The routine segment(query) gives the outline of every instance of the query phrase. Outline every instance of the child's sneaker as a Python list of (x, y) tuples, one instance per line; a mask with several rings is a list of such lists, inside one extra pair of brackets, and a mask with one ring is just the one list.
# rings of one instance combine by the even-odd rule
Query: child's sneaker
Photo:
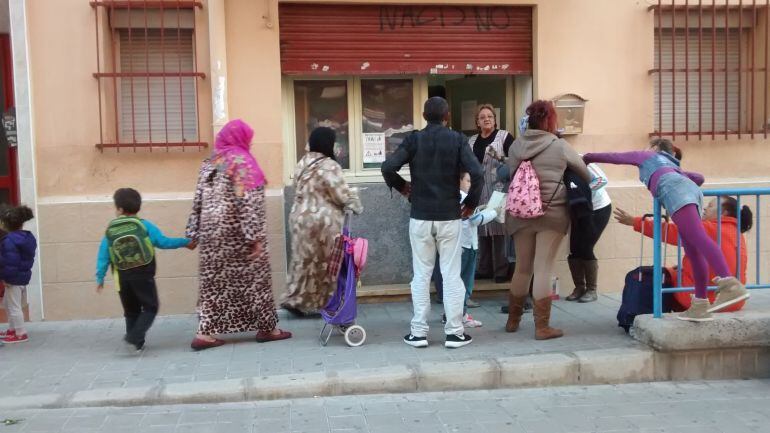
[(708, 299), (693, 298), (690, 308), (677, 316), (678, 320), (697, 322), (713, 321), (713, 318), (710, 312), (708, 311), (710, 304)]
[(708, 312), (717, 312), (737, 303), (749, 298), (750, 294), (743, 284), (736, 277), (728, 277), (720, 278), (716, 277), (713, 281), (718, 284), (718, 292), (714, 304), (708, 310)]
[(463, 326), (467, 328), (472, 328), (481, 327), (483, 326), (482, 322), (474, 319), (471, 315), (466, 313), (463, 317)]
[(0, 331), (0, 339), (4, 338), (7, 336), (13, 335), (15, 334), (15, 330), (11, 329), (5, 329), (7, 330)]
[(11, 344), (26, 342), (28, 341), (28, 336), (29, 335), (25, 334), (18, 335), (14, 332), (12, 335), (8, 335), (1, 340), (5, 343)]

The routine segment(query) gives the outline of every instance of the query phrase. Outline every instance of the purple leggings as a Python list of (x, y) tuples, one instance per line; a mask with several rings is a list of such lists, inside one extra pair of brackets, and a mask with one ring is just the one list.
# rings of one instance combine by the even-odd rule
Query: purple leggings
[(684, 250), (692, 264), (695, 286), (695, 297), (702, 299), (707, 297), (707, 290), (709, 271), (709, 265), (718, 277), (726, 277), (731, 275), (724, 256), (717, 243), (708, 236), (703, 227), (697, 206), (693, 204), (687, 204), (672, 215), (672, 219), (678, 228)]

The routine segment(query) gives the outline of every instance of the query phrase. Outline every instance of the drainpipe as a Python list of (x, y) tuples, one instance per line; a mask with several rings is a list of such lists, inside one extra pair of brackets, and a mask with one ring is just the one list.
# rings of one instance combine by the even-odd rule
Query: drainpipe
[(209, 33), (210, 77), (212, 100), (212, 115), (213, 123), (212, 128), (214, 136), (229, 121), (227, 93), (227, 68), (226, 35), (225, 0), (208, 0), (208, 29)]

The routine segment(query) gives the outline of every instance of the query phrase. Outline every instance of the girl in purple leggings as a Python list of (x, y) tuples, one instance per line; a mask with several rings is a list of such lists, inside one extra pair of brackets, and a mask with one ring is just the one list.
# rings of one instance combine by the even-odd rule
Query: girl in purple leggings
[[(708, 237), (701, 222), (703, 196), (699, 187), (705, 180), (701, 174), (684, 171), (680, 168), (680, 162), (674, 156), (674, 147), (670, 140), (662, 139), (651, 140), (651, 150), (616, 153), (589, 153), (583, 156), (585, 163), (606, 163), (624, 165), (633, 165), (639, 168), (640, 179), (654, 196), (658, 198), (680, 230), (680, 234), (685, 252), (692, 260), (695, 283), (695, 297), (689, 309), (677, 317), (682, 320), (698, 322), (714, 320), (711, 314), (748, 298), (749, 293), (740, 281), (731, 274), (724, 257), (716, 242)], [(717, 276), (714, 281), (718, 286), (718, 293), (713, 306), (709, 303), (707, 292), (709, 265)]]

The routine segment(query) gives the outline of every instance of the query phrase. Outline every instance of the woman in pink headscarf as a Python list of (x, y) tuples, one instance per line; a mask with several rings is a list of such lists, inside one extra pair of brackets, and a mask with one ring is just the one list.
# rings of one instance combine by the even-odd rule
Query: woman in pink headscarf
[(265, 196), (265, 175), (249, 150), (254, 131), (243, 121), (235, 120), (226, 124), (217, 136), (213, 155), (202, 162), (191, 213), (186, 232), (187, 237), (197, 242), (199, 247), (199, 278), (200, 282), (198, 306), (199, 322), (197, 334), (191, 345), (192, 349), (199, 350), (220, 346), (226, 343), (215, 336), (230, 333), (255, 332), (258, 343), (291, 338), (291, 333), (277, 329), (277, 316), (273, 299), (267, 243)]

